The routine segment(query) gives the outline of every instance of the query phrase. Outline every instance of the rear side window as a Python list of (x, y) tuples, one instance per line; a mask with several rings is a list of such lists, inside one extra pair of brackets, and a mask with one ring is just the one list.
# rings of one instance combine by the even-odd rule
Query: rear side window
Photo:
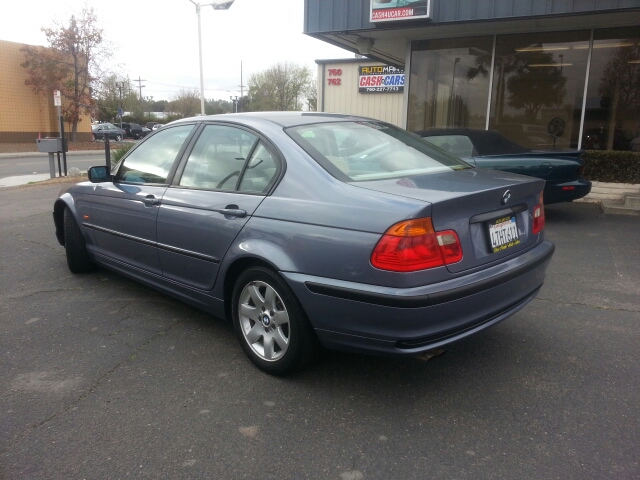
[(404, 177), (410, 175), (427, 174), (445, 171), (472, 168), (469, 164), (428, 144), (418, 137), (394, 126), (380, 122), (368, 121), (356, 122), (350, 121), (303, 125), (289, 128), (285, 131), (306, 151), (333, 175), (344, 180), (359, 181)]
[(461, 135), (445, 135), (441, 136), (432, 136), (424, 137), (424, 140), (457, 157), (464, 158), (474, 157), (475, 153), (474, 147), (471, 141), (467, 136)]
[(277, 176), (279, 163), (276, 158), (261, 141), (252, 154), (246, 166), (239, 186), (239, 190), (245, 192), (266, 193), (274, 182)]
[(277, 158), (255, 134), (242, 129), (226, 125), (207, 125), (199, 137), (186, 163), (178, 184), (181, 187), (222, 191), (240, 191), (250, 193), (266, 193), (273, 184), (278, 175), (280, 168), (280, 164)]
[(166, 184), (168, 175), (186, 139), (193, 129), (193, 125), (182, 125), (164, 130), (151, 137), (128, 155), (118, 169), (115, 181), (120, 181), (130, 183), (161, 184)]

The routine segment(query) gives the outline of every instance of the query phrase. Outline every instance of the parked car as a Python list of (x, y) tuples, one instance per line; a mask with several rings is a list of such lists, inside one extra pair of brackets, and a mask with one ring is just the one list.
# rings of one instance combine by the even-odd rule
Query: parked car
[(134, 139), (138, 139), (143, 137), (143, 128), (140, 124), (127, 122), (123, 122), (120, 127), (126, 132), (126, 136)]
[(140, 128), (142, 129), (141, 138), (142, 138), (146, 137), (148, 134), (152, 132), (152, 130), (144, 126)]
[(102, 123), (100, 124), (92, 125), (93, 140), (102, 139), (103, 141), (106, 136), (118, 142), (122, 141), (126, 134), (126, 132), (122, 129), (121, 129), (110, 123)]
[(153, 130), (155, 125), (159, 125), (159, 122), (151, 121), (149, 122), (147, 122), (145, 126), (148, 128)]
[(582, 176), (584, 161), (581, 157), (582, 151), (577, 150), (567, 151), (548, 151), (532, 150), (521, 146), (511, 141), (499, 132), (494, 130), (481, 130), (466, 128), (435, 128), (416, 132), (416, 133), (430, 143), (478, 167), (493, 169), (537, 177), (545, 180), (544, 203), (549, 204), (572, 201), (586, 196), (591, 190), (591, 183)]
[(153, 125), (152, 130), (154, 131), (162, 127), (165, 124), (159, 123), (155, 123), (157, 124)]
[(257, 113), (194, 117), (172, 122), (140, 142), (108, 171), (106, 165), (89, 168), (89, 181), (67, 187), (52, 206), (56, 237), (65, 248), (68, 267), (74, 273), (88, 272), (96, 265), (107, 267), (232, 322), (244, 352), (256, 366), (272, 374), (285, 374), (314, 362), (321, 347), (386, 355), (413, 356), (464, 338), (500, 322), (524, 307), (540, 290), (555, 246), (544, 238), (543, 181), (536, 178), (476, 168), (394, 126), (369, 118), (297, 112)]

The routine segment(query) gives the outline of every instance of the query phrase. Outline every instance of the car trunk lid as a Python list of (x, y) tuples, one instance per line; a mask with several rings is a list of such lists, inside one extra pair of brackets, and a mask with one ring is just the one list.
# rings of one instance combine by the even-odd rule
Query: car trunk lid
[(544, 180), (507, 173), (477, 169), (463, 170), (377, 181), (357, 182), (360, 187), (425, 201), (425, 208), (417, 212), (415, 217), (430, 216), (436, 231), (453, 230), (457, 233), (463, 250), (463, 260), (446, 266), (451, 273), (457, 273), (495, 262), (529, 248), (542, 240), (541, 235), (532, 234), (532, 219), (534, 208), (539, 203), (544, 185)]

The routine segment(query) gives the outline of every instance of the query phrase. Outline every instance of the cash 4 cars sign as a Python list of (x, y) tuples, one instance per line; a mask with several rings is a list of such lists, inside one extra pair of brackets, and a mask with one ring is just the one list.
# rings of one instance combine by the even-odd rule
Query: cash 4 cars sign
[(404, 91), (405, 75), (404, 70), (392, 66), (378, 65), (372, 66), (359, 66), (359, 93), (400, 93)]
[(422, 19), (431, 19), (431, 0), (371, 0), (371, 7), (370, 22), (377, 22)]

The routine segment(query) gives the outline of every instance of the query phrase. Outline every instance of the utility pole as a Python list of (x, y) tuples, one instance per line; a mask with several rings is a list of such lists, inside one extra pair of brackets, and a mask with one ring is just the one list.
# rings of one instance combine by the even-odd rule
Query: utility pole
[(142, 82), (147, 81), (145, 80), (140, 78), (140, 75), (139, 77), (136, 81), (135, 79), (134, 81), (139, 83), (139, 92), (140, 106), (142, 111), (142, 103), (143, 99), (142, 94), (142, 88), (147, 86), (143, 85), (142, 86)]
[[(120, 111), (123, 112), (122, 92), (123, 86), (124, 86), (124, 82), (116, 82), (115, 85), (117, 86), (115, 87), (119, 89), (119, 96), (120, 102), (119, 107), (120, 105)], [(124, 113), (120, 113), (120, 126), (122, 129), (122, 114)]]
[(245, 86), (243, 84), (243, 71), (242, 62), (241, 60), (240, 71), (240, 76), (241, 78), (239, 88), (240, 86), (241, 92), (240, 98), (242, 98), (244, 95), (244, 90), (243, 90)]
[(242, 101), (244, 106), (244, 91), (245, 85), (243, 85), (243, 65), (241, 60), (240, 65), (240, 86), (239, 84), (241, 95), (240, 94), (240, 99), (239, 101), (237, 96), (236, 98), (235, 105), (235, 112), (237, 113), (239, 109), (239, 102)]

